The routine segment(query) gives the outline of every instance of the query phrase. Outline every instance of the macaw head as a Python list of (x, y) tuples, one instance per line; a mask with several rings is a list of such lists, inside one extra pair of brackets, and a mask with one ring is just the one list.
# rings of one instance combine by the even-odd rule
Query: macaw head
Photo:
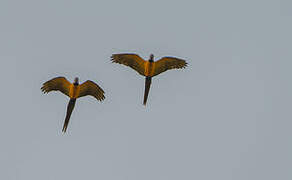
[(75, 77), (74, 82), (74, 83), (72, 84), (77, 85), (79, 84), (79, 80), (78, 77)]
[(149, 62), (154, 62), (154, 55), (152, 54), (150, 54), (150, 57)]

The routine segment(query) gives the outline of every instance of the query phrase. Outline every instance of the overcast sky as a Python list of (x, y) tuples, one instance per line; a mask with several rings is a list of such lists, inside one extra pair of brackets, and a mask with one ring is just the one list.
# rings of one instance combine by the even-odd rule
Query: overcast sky
[[(52, 0), (48, 1), (30, 0), (22, 1), (0, 0), (0, 74), (2, 83), (0, 97), (0, 180), (69, 180), (91, 179), (114, 180), (251, 180), (292, 180), (292, 82), (291, 78), (292, 58), (292, 1), (253, 0), (237, 1), (228, 0), (168, 1), (151, 0), (139, 1), (129, 0), (117, 1), (107, 0), (101, 1)], [(187, 60), (189, 67), (183, 70), (168, 71), (154, 78), (146, 107), (142, 105), (144, 86), (144, 78), (130, 68), (110, 62), (111, 53), (137, 53), (146, 60), (152, 52), (156, 59), (165, 56), (174, 56)], [(70, 82), (77, 76), (83, 82), (90, 79), (104, 88), (106, 99), (101, 103), (90, 97), (78, 98), (66, 135), (61, 132), (69, 99), (60, 93), (55, 92), (44, 95), (40, 90), (42, 83), (57, 76), (65, 76)]]

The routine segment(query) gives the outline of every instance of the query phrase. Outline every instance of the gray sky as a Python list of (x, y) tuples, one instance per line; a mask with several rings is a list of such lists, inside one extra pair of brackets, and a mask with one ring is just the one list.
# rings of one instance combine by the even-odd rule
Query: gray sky
[[(0, 179), (11, 180), (62, 180), (66, 179), (141, 180), (176, 180), (180, 179), (193, 180), (259, 180), (292, 179), (292, 133), (291, 129), (292, 87), (291, 72), (292, 60), (292, 5), (291, 1), (248, 0), (244, 1), (204, 1), (159, 1), (155, 0), (141, 1), (128, 0), (120, 1), (69, 1), (59, 0), (41, 1), (33, 0), (21, 1), (1, 0), (0, 5), (0, 74), (2, 83), (0, 97), (1, 118), (0, 133)], [(189, 64), (188, 69), (168, 71), (153, 79), (147, 107), (142, 106), (144, 86), (144, 78), (130, 68), (109, 62), (111, 53), (134, 52), (147, 59), (152, 52), (156, 58), (168, 55), (186, 59)], [(85, 97), (78, 100), (72, 115), (67, 134), (63, 135), (61, 131), (64, 120), (68, 98), (59, 92), (43, 95), (40, 89), (42, 83), (56, 76), (64, 76), (72, 82), (77, 75), (82, 83), (88, 79), (95, 81), (105, 90), (106, 99), (102, 104), (90, 97)]]

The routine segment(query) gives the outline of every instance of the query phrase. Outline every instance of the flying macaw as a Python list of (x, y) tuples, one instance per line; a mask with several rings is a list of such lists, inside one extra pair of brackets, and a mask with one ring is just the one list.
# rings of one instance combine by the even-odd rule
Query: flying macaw
[(110, 57), (112, 62), (122, 64), (130, 67), (137, 71), (140, 75), (145, 76), (145, 87), (143, 105), (146, 105), (147, 99), (149, 93), (152, 77), (153, 77), (161, 73), (171, 69), (176, 69), (185, 68), (187, 65), (186, 61), (178, 58), (172, 57), (163, 57), (155, 62), (154, 61), (154, 56), (152, 53), (150, 56), (150, 60), (146, 61), (136, 54), (132, 54), (128, 53), (130, 54), (114, 54)]
[(72, 112), (74, 108), (76, 101), (76, 99), (85, 96), (89, 95), (92, 96), (98, 100), (101, 101), (105, 99), (104, 92), (97, 84), (89, 80), (79, 85), (79, 81), (77, 77), (75, 78), (73, 83), (71, 83), (64, 77), (56, 77), (44, 83), (41, 89), (44, 93), (47, 93), (53, 91), (59, 91), (66, 95), (70, 98), (67, 108), (67, 111), (64, 124), (62, 131), (64, 133), (66, 132), (70, 118)]

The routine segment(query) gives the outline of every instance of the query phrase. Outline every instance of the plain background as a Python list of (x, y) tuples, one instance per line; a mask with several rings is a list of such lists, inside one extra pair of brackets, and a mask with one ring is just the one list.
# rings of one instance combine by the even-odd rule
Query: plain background
[[(193, 180), (259, 180), (292, 179), (292, 122), (291, 118), (292, 98), (291, 68), (292, 64), (292, 22), (292, 1), (249, 0), (241, 1), (222, 0), (174, 1), (149, 0), (145, 1), (125, 0), (121, 1), (31, 0), (22, 1), (0, 0), (0, 71), (1, 81), (0, 106), (1, 110), (0, 133), (0, 179), (7, 180), (74, 180), (85, 179), (122, 180), (176, 180), (180, 179)], [(111, 53), (136, 52), (146, 60), (152, 52), (156, 59), (165, 56), (173, 56), (186, 59), (190, 66), (184, 70), (174, 70), (163, 73), (153, 79), (147, 106), (142, 105), (144, 86), (144, 78), (130, 68), (110, 62)], [(81, 98), (77, 101), (66, 135), (61, 134), (68, 98), (58, 92), (45, 95), (39, 90), (43, 82), (57, 76), (64, 76), (71, 81), (77, 76), (82, 83), (88, 79), (95, 81), (105, 90), (106, 100), (101, 103), (90, 97)]]

